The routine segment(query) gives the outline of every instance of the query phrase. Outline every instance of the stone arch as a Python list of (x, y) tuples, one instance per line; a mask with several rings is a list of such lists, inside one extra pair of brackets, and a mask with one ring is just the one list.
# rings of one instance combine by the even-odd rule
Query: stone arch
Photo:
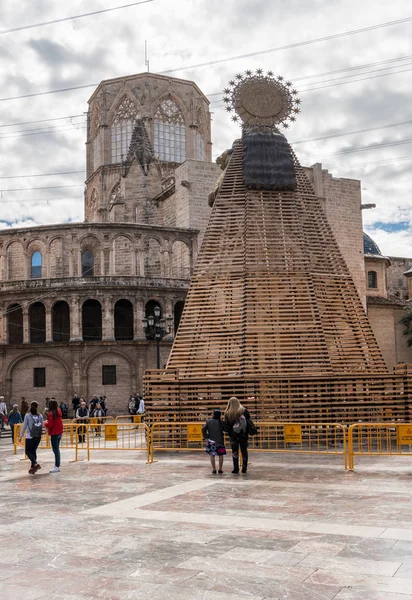
[(151, 278), (152, 277), (161, 277), (163, 272), (162, 261), (162, 247), (161, 243), (157, 238), (153, 237), (149, 237), (144, 240), (143, 246), (144, 250), (144, 259), (145, 277)]
[[(46, 352), (25, 352), (24, 355), (20, 356), (10, 363), (7, 370), (7, 376), (10, 381), (11, 396), (16, 399), (22, 396), (35, 400), (39, 403), (40, 410), (43, 412), (45, 405), (45, 398), (54, 396), (59, 403), (63, 399), (66, 403), (70, 400), (71, 381), (69, 368), (63, 360), (59, 357)], [(34, 369), (39, 368), (45, 369), (45, 387), (34, 387)]]
[(20, 241), (15, 240), (10, 243), (7, 247), (6, 253), (7, 259), (7, 279), (12, 280), (16, 280), (25, 279), (25, 253), (22, 245)]
[(82, 260), (82, 256), (84, 252), (89, 251), (93, 256), (93, 275), (87, 275), (90, 276), (95, 276), (101, 274), (101, 245), (100, 241), (98, 237), (92, 234), (87, 234), (80, 240), (80, 244), (81, 272), (83, 276)]
[(114, 324), (115, 340), (133, 340), (134, 336), (134, 309), (133, 304), (130, 300), (122, 298), (116, 301), (114, 305)]
[(149, 299), (145, 304), (145, 318), (147, 318), (152, 315), (154, 314), (154, 309), (155, 307), (159, 307), (161, 312), (160, 313), (160, 317), (163, 317), (163, 307), (160, 301), (153, 299)]
[(134, 261), (133, 258), (134, 254), (132, 241), (127, 235), (118, 235), (113, 240), (113, 257), (114, 275), (129, 276), (133, 275), (133, 265)]
[(17, 303), (13, 303), (7, 307), (6, 311), (7, 317), (7, 339), (9, 344), (19, 344), (23, 343), (24, 339), (23, 332), (23, 311), (21, 305)]
[(36, 301), (29, 305), (28, 313), (29, 323), (29, 339), (30, 343), (45, 343), (46, 339), (46, 307), (42, 302)]
[(83, 341), (101, 341), (102, 337), (102, 305), (97, 299), (87, 299), (82, 304), (81, 311), (82, 309), (82, 335)]
[(70, 339), (70, 307), (68, 303), (64, 300), (57, 300), (53, 305), (51, 309), (52, 313), (52, 337), (53, 341), (58, 342), (68, 342)]
[(179, 240), (175, 240), (172, 245), (172, 277), (184, 279), (190, 279), (190, 250), (188, 245), (185, 241)]

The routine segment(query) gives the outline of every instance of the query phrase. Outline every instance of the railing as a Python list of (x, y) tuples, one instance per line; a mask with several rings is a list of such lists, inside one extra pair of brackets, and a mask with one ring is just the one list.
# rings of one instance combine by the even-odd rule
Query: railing
[[(256, 423), (258, 430), (257, 436), (249, 436), (249, 452), (288, 453), (342, 456), (345, 469), (354, 470), (355, 456), (412, 455), (412, 423), (355, 423), (347, 430), (344, 425), (337, 423), (283, 423), (272, 421), (262, 421)], [(65, 422), (60, 448), (75, 449), (75, 461), (79, 460), (80, 451), (85, 451), (88, 461), (92, 451), (107, 450), (142, 451), (146, 452), (148, 463), (154, 462), (154, 452), (165, 451), (204, 451), (205, 445), (202, 434), (203, 421), (157, 421), (150, 426), (141, 421), (141, 415), (121, 415), (116, 418), (112, 417), (90, 418), (85, 421)], [(17, 423), (14, 430), (14, 454), (20, 448), (24, 449), (24, 440), (19, 441), (22, 425)], [(39, 449), (51, 448), (50, 438), (46, 433), (42, 437)], [(231, 440), (226, 440), (229, 446)]]
[[(306, 423), (302, 424), (296, 423), (279, 423), (266, 421), (268, 422), (257, 422), (258, 432), (257, 436), (249, 436), (249, 451), (339, 455), (343, 457), (345, 470), (347, 468), (347, 456), (346, 429), (344, 425), (333, 423), (328, 424)], [(151, 429), (152, 459), (155, 451), (172, 451), (204, 450), (205, 444), (203, 440), (202, 431), (203, 422), (172, 422), (157, 422), (152, 424)]]
[(406, 423), (357, 423), (350, 426), (348, 432), (348, 448), (349, 470), (354, 470), (354, 462), (355, 456), (412, 455), (412, 424)]

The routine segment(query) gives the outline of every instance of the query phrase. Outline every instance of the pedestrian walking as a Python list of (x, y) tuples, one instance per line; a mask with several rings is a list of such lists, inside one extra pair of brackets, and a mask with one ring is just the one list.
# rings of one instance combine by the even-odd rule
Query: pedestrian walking
[(21, 441), (25, 433), (26, 434), (25, 447), (25, 453), (31, 462), (31, 466), (29, 470), (29, 473), (34, 475), (41, 467), (37, 462), (37, 449), (40, 443), (43, 429), (43, 417), (38, 411), (38, 403), (35, 401), (31, 402), (29, 411), (25, 416), (19, 439)]
[[(83, 423), (88, 423), (89, 414), (89, 410), (86, 405), (86, 402), (82, 399), (81, 403), (76, 412), (76, 419), (79, 419)], [(78, 427), (78, 439), (80, 443), (85, 442), (86, 440), (86, 426)]]
[(57, 402), (54, 398), (49, 401), (49, 407), (48, 418), (45, 424), (49, 434), (52, 448), (55, 458), (55, 465), (50, 471), (50, 473), (55, 473), (60, 472), (61, 455), (60, 454), (60, 444), (63, 432), (63, 427), (62, 412), (58, 406)]
[(11, 429), (12, 443), (14, 443), (14, 435), (15, 427), (17, 424), (21, 424), (23, 422), (22, 417), (18, 409), (18, 405), (14, 403), (13, 407), (8, 416), (8, 425), (9, 423)]
[(29, 405), (27, 401), (26, 402), (25, 397), (21, 397), (21, 404), (20, 411), (23, 421), (25, 416), (29, 411)]
[(229, 436), (232, 450), (233, 468), (232, 473), (236, 474), (239, 473), (239, 448), (242, 455), (242, 473), (247, 473), (248, 457), (248, 422), (250, 419), (250, 415), (248, 411), (239, 401), (237, 397), (231, 397), (228, 402), (224, 415), (224, 427)]
[(226, 453), (226, 449), (224, 443), (224, 428), (221, 419), (221, 410), (214, 410), (212, 418), (206, 420), (206, 422), (202, 428), (203, 439), (206, 441), (206, 453), (209, 455), (212, 467), (212, 474), (216, 474), (216, 456), (218, 456), (219, 462), (218, 474), (222, 474), (224, 456)]

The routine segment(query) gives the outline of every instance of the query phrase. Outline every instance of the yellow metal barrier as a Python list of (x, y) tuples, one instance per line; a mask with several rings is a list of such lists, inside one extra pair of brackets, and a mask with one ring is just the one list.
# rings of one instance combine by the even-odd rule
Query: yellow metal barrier
[[(344, 463), (344, 468), (347, 469), (347, 450), (346, 429), (344, 425), (333, 423), (328, 424), (308, 423), (281, 423), (267, 421), (255, 423), (259, 430), (257, 436), (249, 436), (249, 451), (342, 455)], [(204, 450), (205, 444), (202, 438), (202, 422), (158, 422), (153, 424), (151, 428), (152, 438), (152, 459), (154, 459), (154, 452), (159, 450), (170, 451)]]
[(90, 422), (95, 423), (97, 420), (103, 423), (106, 423), (115, 422), (115, 418), (112, 416), (106, 416), (104, 417), (94, 417), (80, 418), (76, 418), (72, 419), (71, 423), (81, 424), (85, 422), (88, 423)]
[(121, 415), (117, 416), (115, 420), (116, 420), (117, 423), (136, 423), (134, 424), (142, 423), (143, 421), (144, 414), (140, 414), (132, 415), (128, 414), (130, 415)]
[(412, 455), (412, 424), (404, 423), (357, 423), (349, 426), (348, 437), (349, 470), (354, 470), (354, 456), (360, 456), (393, 455)]
[(95, 426), (89, 425), (87, 433), (88, 437), (87, 445), (88, 455), (88, 461), (90, 458), (90, 451), (99, 450), (105, 450), (142, 451), (146, 452), (148, 463), (152, 462), (151, 437), (151, 432), (149, 427), (143, 423), (133, 424), (135, 423), (118, 423), (114, 422)]

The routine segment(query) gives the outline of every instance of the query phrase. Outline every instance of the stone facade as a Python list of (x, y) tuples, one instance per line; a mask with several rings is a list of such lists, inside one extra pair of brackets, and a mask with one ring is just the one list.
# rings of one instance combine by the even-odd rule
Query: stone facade
[(173, 316), (172, 330), (160, 344), (160, 362), (165, 364), (182, 311), (192, 269), (210, 212), (206, 199), (220, 173), (220, 168), (211, 162), (210, 116), (207, 99), (194, 83), (148, 73), (102, 82), (89, 101), (87, 144), (87, 173), (84, 223), (7, 230), (0, 234), (0, 273), (1, 289), (0, 352), (2, 371), (1, 391), (5, 392), (8, 404), (21, 398), (37, 399), (43, 407), (45, 398), (54, 396), (68, 402), (75, 391), (87, 398), (95, 394), (107, 396), (111, 411), (118, 414), (125, 413), (129, 394), (142, 391), (142, 380), (145, 370), (156, 367), (156, 343), (146, 341), (142, 321), (158, 304), (164, 317)]

